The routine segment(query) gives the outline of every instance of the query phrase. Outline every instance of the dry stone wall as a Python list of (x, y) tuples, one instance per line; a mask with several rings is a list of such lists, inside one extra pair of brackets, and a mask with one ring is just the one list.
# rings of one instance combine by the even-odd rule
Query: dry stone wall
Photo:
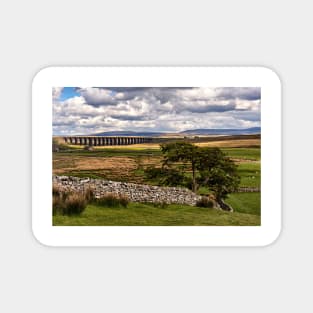
[(120, 182), (97, 179), (72, 177), (70, 176), (53, 176), (53, 184), (65, 189), (81, 192), (89, 188), (93, 189), (97, 198), (104, 196), (109, 193), (111, 193), (120, 196), (124, 196), (133, 202), (151, 202), (156, 203), (179, 204), (196, 205), (196, 202), (202, 198), (186, 188), (172, 187), (163, 187)]

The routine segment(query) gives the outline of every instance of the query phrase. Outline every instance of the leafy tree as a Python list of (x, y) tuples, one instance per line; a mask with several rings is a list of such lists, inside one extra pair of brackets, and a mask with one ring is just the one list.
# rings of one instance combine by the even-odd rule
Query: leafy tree
[(184, 178), (185, 178), (182, 172), (177, 169), (173, 168), (165, 167), (159, 168), (151, 167), (147, 167), (149, 168), (145, 169), (145, 174), (147, 178), (156, 181), (161, 185), (171, 186), (175, 186), (184, 185)]
[[(187, 142), (176, 142), (161, 145), (161, 150), (164, 156), (163, 163), (163, 169), (169, 170), (167, 172), (173, 174), (168, 176), (166, 170), (163, 173), (165, 177), (163, 181), (168, 184), (175, 185), (180, 185), (184, 184), (188, 181), (187, 170), (191, 168), (192, 177), (191, 180), (191, 189), (196, 193), (198, 186), (207, 186), (215, 195), (217, 201), (223, 209), (224, 208), (229, 209), (223, 200), (227, 197), (228, 194), (237, 190), (240, 180), (235, 163), (224, 153), (219, 148), (199, 147)], [(175, 168), (176, 173), (170, 170)], [(177, 168), (180, 168), (181, 172), (177, 171)], [(177, 164), (180, 162), (184, 163), (181, 165)]]
[(175, 142), (161, 145), (161, 150), (164, 155), (163, 163), (163, 167), (170, 167), (172, 163), (183, 162), (190, 164), (192, 173), (192, 189), (195, 193), (197, 189), (196, 177), (196, 173), (198, 158), (199, 148), (191, 143), (183, 142)]
[(237, 171), (237, 167), (233, 161), (224, 153), (218, 148), (202, 148), (197, 166), (197, 168), (200, 174), (199, 183), (204, 186), (208, 186), (212, 190), (215, 195), (217, 201), (221, 206), (225, 205), (223, 201), (229, 193), (236, 191), (238, 187), (240, 182), (240, 178)]

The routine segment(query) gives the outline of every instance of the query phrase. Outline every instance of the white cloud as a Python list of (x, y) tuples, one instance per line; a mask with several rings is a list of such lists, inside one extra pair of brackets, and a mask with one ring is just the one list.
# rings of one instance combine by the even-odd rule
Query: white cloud
[(52, 98), (55, 99), (59, 99), (60, 96), (64, 87), (53, 87), (52, 90)]
[(59, 100), (63, 88), (53, 88), (53, 129), (55, 134), (86, 134), (116, 130), (165, 131), (183, 131), (188, 129), (205, 128), (240, 128), (260, 126), (260, 88), (124, 88), (81, 88), (77, 91), (81, 96), (76, 96), (63, 101)]

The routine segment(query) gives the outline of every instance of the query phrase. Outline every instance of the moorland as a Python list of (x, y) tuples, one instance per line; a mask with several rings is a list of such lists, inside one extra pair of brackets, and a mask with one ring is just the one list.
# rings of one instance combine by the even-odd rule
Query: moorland
[[(225, 212), (212, 209), (180, 205), (162, 205), (150, 203), (131, 203), (126, 207), (110, 207), (92, 203), (88, 204), (83, 213), (78, 216), (53, 215), (53, 225), (98, 225), (148, 225), (152, 226), (165, 225), (217, 225), (221, 226), (228, 225), (261, 225), (261, 140), (260, 135), (242, 135), (238, 136), (220, 136), (200, 137), (188, 141), (200, 147), (218, 147), (230, 158), (235, 162), (240, 177), (239, 192), (231, 193), (225, 201), (234, 208), (234, 212)], [(83, 146), (66, 144), (59, 138), (54, 138), (60, 147), (59, 151), (53, 153), (53, 174), (58, 175), (93, 178), (142, 184), (157, 185), (157, 181), (146, 175), (147, 167), (161, 167), (163, 157), (159, 143), (155, 142), (124, 146), (100, 146), (87, 149)], [(210, 193), (210, 189), (202, 186), (197, 192), (201, 195), (206, 195)], [(242, 192), (244, 187), (254, 187), (255, 192)]]

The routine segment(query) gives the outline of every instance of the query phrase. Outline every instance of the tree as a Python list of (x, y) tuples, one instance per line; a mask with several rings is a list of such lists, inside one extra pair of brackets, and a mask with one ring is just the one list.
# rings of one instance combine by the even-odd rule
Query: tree
[[(178, 176), (181, 181), (183, 176), (186, 178), (188, 170), (187, 165), (191, 169), (192, 177), (192, 181), (191, 186), (193, 191), (196, 192), (199, 186), (207, 186), (214, 194), (217, 202), (223, 209), (232, 210), (229, 206), (225, 204), (223, 200), (227, 197), (228, 194), (237, 190), (240, 180), (235, 163), (224, 153), (219, 148), (199, 147), (187, 142), (175, 142), (161, 145), (161, 150), (164, 156), (163, 161), (163, 168), (176, 168), (179, 166), (178, 162), (183, 162), (182, 173)], [(175, 176), (172, 175), (171, 181)], [(167, 181), (168, 177), (164, 180)], [(177, 179), (175, 181), (177, 184)]]
[(157, 181), (159, 185), (174, 186), (183, 186), (184, 184), (184, 176), (182, 172), (174, 168), (166, 167), (159, 168), (157, 167), (152, 167), (150, 166), (144, 170), (145, 174), (147, 178), (153, 181)]
[(192, 191), (196, 192), (197, 188), (196, 177), (196, 171), (198, 159), (199, 148), (191, 143), (183, 142), (175, 142), (161, 145), (161, 150), (164, 156), (163, 163), (163, 167), (170, 167), (171, 163), (184, 162), (190, 164), (191, 168), (192, 176)]
[(202, 148), (197, 166), (200, 174), (199, 183), (204, 186), (208, 186), (210, 190), (212, 190), (219, 205), (224, 209), (229, 210), (233, 210), (229, 206), (225, 204), (223, 200), (227, 198), (228, 194), (236, 191), (238, 187), (240, 182), (240, 178), (237, 171), (237, 167), (235, 163), (224, 153), (218, 148)]

